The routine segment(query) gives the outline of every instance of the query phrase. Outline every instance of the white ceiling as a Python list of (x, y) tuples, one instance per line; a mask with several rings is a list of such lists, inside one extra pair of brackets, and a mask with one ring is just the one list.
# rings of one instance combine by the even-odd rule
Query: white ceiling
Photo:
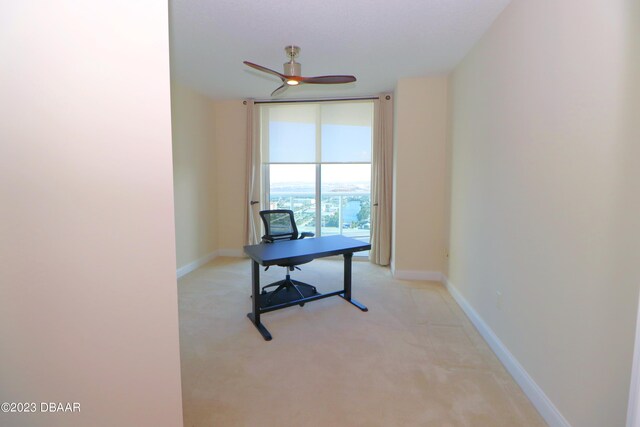
[(241, 62), (247, 60), (281, 72), (283, 63), (287, 61), (283, 46), (293, 44), (302, 47), (297, 61), (302, 64), (302, 75), (354, 74), (358, 82), (342, 85), (307, 85), (290, 88), (280, 98), (339, 97), (365, 96), (393, 90), (398, 79), (442, 73), (452, 70), (488, 28), (510, 0), (289, 0), (170, 0), (170, 23), (172, 74), (179, 81), (216, 99), (247, 98), (266, 99), (281, 83), (278, 78), (249, 68)]

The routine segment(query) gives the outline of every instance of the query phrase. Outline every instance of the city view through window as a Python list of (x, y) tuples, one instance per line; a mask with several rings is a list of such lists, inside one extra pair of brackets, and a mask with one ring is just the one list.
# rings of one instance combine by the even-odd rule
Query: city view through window
[[(370, 164), (325, 164), (285, 165), (269, 165), (270, 173), (270, 209), (290, 209), (294, 211), (297, 225), (300, 231), (308, 231), (316, 233), (319, 225), (320, 234), (325, 236), (339, 234), (368, 240), (370, 233)], [(319, 205), (317, 205), (316, 188), (316, 170), (319, 166), (321, 179)]]

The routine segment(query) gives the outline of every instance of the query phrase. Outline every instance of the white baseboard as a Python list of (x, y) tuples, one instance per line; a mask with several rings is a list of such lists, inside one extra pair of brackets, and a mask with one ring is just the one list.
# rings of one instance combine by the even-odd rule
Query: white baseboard
[(214, 251), (199, 259), (181, 267), (176, 270), (177, 278), (180, 278), (190, 273), (214, 259), (218, 256), (218, 251)]
[(219, 249), (217, 252), (218, 256), (231, 257), (245, 257), (245, 255), (242, 249), (230, 249), (226, 248), (228, 249)]
[(540, 414), (551, 427), (572, 427), (569, 423), (551, 401), (544, 392), (535, 382), (513, 355), (487, 324), (449, 280), (443, 274), (443, 282), (452, 296), (465, 313), (505, 367), (519, 385)]
[(181, 267), (176, 270), (177, 278), (180, 278), (190, 273), (218, 257), (245, 257), (244, 252), (240, 249), (219, 249), (219, 250), (212, 252), (201, 258), (188, 264)]
[(414, 270), (398, 270), (394, 268), (395, 266), (392, 267), (392, 274), (395, 279), (403, 280), (418, 281), (432, 281), (443, 282), (444, 276), (441, 272), (434, 271)]

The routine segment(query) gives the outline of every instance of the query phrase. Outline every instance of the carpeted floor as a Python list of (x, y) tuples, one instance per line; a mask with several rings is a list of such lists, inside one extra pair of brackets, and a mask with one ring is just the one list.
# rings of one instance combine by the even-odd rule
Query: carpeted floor
[[(400, 281), (392, 278), (388, 269), (361, 262), (353, 262), (353, 296), (369, 307), (369, 312), (362, 312), (338, 296), (265, 314), (261, 320), (273, 335), (273, 341), (266, 342), (246, 316), (250, 309), (250, 261), (238, 258), (219, 258), (179, 280), (179, 304), (184, 426), (296, 426), (438, 426), (541, 426), (545, 423), (442, 285), (438, 283)], [(316, 285), (320, 292), (341, 289), (343, 265), (341, 260), (315, 260), (292, 274), (295, 279)], [(262, 285), (284, 278), (284, 268), (271, 268), (260, 276)]]

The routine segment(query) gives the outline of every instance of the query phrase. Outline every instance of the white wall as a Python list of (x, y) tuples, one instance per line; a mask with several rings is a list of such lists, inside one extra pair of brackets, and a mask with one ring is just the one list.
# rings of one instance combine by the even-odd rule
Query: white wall
[[(632, 81), (637, 84), (638, 74), (630, 73), (630, 28), (635, 24), (628, 18), (631, 1), (565, 0), (516, 0), (508, 6), (486, 35), (455, 71), (453, 83), (452, 211), (450, 277), (453, 284), (511, 352), (572, 426), (621, 426), (625, 423), (638, 295), (637, 256), (633, 256), (631, 235), (637, 236), (639, 224), (628, 211), (637, 199), (637, 170), (626, 169), (632, 145), (638, 144), (631, 120), (629, 97)], [(502, 292), (501, 309), (497, 303), (496, 291)]]
[(79, 2), (61, 1), (2, 2), (0, 9), (0, 121), (0, 337), (0, 402), (80, 402), (80, 414), (0, 414), (0, 426), (182, 426), (172, 184), (167, 3), (154, 1)]
[(174, 184), (177, 266), (182, 269), (189, 264), (210, 258), (218, 248), (218, 231), (216, 227), (219, 211), (217, 203), (218, 194), (217, 175), (218, 166), (216, 161), (215, 148), (213, 100), (179, 83), (174, 81), (171, 86)]
[(448, 123), (448, 90), (449, 80), (447, 76), (411, 78), (399, 80), (396, 88), (394, 110), (394, 194), (392, 267), (396, 276), (402, 278), (439, 280), (439, 274), (447, 272), (446, 256), (448, 241), (447, 223), (448, 205), (447, 167)]

